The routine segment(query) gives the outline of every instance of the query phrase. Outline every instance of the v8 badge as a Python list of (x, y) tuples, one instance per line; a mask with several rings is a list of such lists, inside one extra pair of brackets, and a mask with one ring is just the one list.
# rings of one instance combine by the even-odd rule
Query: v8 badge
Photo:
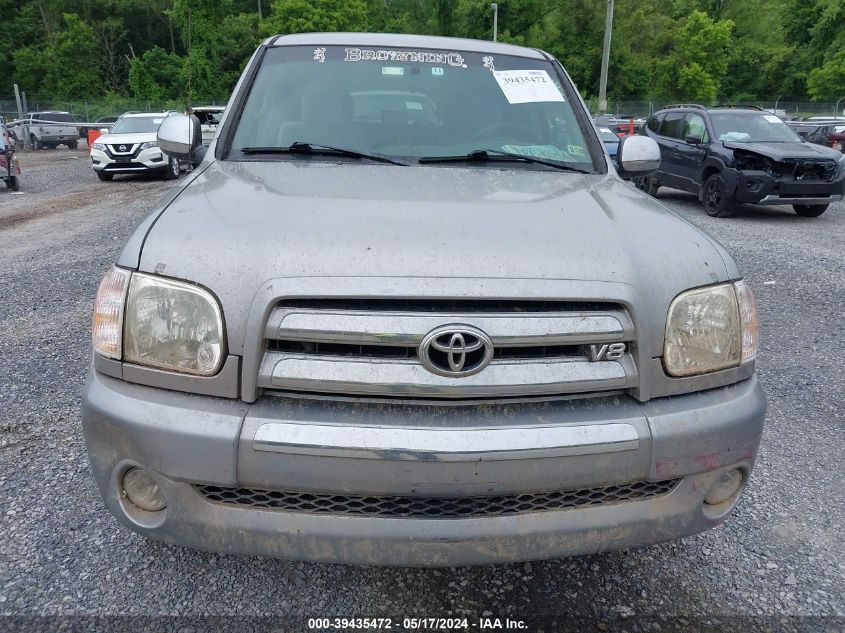
[(620, 360), (623, 356), (626, 350), (626, 343), (611, 343), (613, 344), (590, 345), (590, 360), (594, 362), (597, 361), (611, 360), (613, 361)]

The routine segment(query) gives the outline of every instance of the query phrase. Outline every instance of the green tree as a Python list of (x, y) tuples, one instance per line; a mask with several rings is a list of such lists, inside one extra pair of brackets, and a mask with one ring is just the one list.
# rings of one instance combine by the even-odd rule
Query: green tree
[(807, 89), (810, 96), (814, 99), (838, 99), (845, 96), (845, 49), (841, 49), (821, 66), (810, 71), (807, 80)]
[(365, 31), (368, 25), (367, 0), (273, 0), (269, 17), (262, 26), (266, 34), (282, 34), (310, 32)]
[[(15, 82), (31, 96), (81, 98), (112, 94), (115, 99), (131, 94), (152, 100), (164, 97), (181, 100), (225, 99), (261, 37), (277, 33), (342, 30), (416, 33), (488, 39), (492, 36), (492, 13), (489, 0), (261, 0), (261, 20), (257, 0), (0, 0), (0, 97), (8, 100)], [(753, 100), (809, 94), (816, 99), (842, 97), (841, 67), (845, 40), (845, 0), (617, 0), (607, 93), (613, 100), (676, 98)], [(547, 50), (559, 58), (585, 94), (597, 94), (607, 0), (499, 0), (499, 40)]]
[(155, 100), (174, 99), (183, 96), (184, 76), (184, 59), (157, 46), (148, 50), (140, 57), (134, 58), (131, 62), (129, 71), (128, 84), (133, 96), (139, 98)]
[(693, 61), (680, 68), (677, 77), (676, 95), (682, 98), (697, 101), (710, 102), (716, 99), (718, 92), (717, 86), (711, 74), (706, 71), (698, 62)]
[(730, 19), (715, 21), (702, 11), (695, 10), (686, 17), (678, 20), (676, 29), (664, 33), (664, 41), (668, 49), (666, 54), (658, 66), (659, 77), (659, 92), (665, 97), (712, 100), (718, 95), (721, 84), (727, 73), (729, 61), (732, 55), (732, 35), (733, 23)]
[(64, 14), (53, 35), (45, 42), (21, 48), (13, 54), (17, 77), (22, 85), (29, 88), (31, 94), (38, 94), (62, 99), (75, 98), (86, 98), (103, 93), (99, 48), (93, 28), (75, 13)]

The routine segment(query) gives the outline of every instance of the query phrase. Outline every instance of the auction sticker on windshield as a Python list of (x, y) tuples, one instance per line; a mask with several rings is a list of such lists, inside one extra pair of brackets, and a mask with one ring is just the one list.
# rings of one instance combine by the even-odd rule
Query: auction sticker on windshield
[(504, 71), (493, 71), (494, 76), (509, 103), (514, 104), (542, 102), (565, 102), (563, 95), (545, 70), (506, 70)]

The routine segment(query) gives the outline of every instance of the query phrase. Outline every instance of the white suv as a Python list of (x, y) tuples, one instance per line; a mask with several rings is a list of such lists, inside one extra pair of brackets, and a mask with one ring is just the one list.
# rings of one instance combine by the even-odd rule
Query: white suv
[(166, 179), (177, 179), (181, 171), (178, 159), (166, 157), (158, 147), (156, 136), (159, 126), (166, 117), (176, 114), (175, 112), (161, 112), (159, 113), (127, 113), (120, 117), (112, 126), (108, 133), (97, 138), (91, 149), (92, 166), (100, 180), (110, 181), (115, 174), (128, 174), (155, 171), (159, 173)]

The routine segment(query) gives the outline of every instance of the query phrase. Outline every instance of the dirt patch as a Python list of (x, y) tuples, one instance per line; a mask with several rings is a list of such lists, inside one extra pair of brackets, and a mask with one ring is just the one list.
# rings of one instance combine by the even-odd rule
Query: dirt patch
[(89, 154), (87, 148), (83, 145), (81, 150), (69, 150), (63, 149), (36, 151), (17, 151), (15, 155), (19, 159), (22, 170), (26, 171), (29, 168), (55, 164), (64, 161), (89, 159)]
[(80, 187), (79, 190), (48, 197), (40, 197), (35, 203), (16, 211), (0, 216), (0, 229), (5, 229), (41, 217), (58, 214), (74, 209), (91, 204), (91, 191), (86, 187)]

